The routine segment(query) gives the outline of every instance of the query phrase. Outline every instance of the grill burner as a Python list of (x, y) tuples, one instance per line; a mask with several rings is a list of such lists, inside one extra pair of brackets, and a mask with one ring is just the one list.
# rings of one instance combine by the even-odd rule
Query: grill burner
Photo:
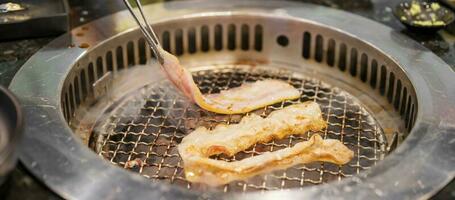
[[(284, 80), (300, 90), (302, 94), (301, 99), (288, 101), (269, 106), (256, 112), (264, 116), (274, 110), (280, 109), (293, 103), (308, 101), (315, 101), (320, 105), (324, 118), (328, 124), (328, 128), (319, 134), (325, 138), (338, 139), (355, 152), (355, 156), (350, 163), (343, 166), (327, 163), (314, 163), (275, 172), (269, 175), (262, 175), (246, 181), (237, 181), (220, 188), (225, 192), (240, 191), (272, 190), (290, 188), (325, 183), (358, 174), (362, 169), (368, 169), (385, 156), (385, 149), (386, 145), (382, 130), (370, 113), (363, 108), (357, 99), (338, 88), (329, 85), (321, 81), (294, 74), (284, 70), (270, 70), (243, 65), (219, 67), (212, 69), (196, 71), (193, 76), (204, 93), (216, 93), (223, 89), (240, 86), (242, 83), (271, 78)], [(238, 115), (225, 116), (207, 112), (185, 101), (183, 97), (167, 92), (174, 89), (169, 87), (170, 81), (163, 82), (146, 86), (133, 94), (127, 99), (119, 103), (114, 103), (114, 108), (109, 108), (108, 120), (98, 122), (100, 128), (95, 128), (96, 144), (94, 148), (104, 158), (117, 165), (127, 168), (125, 163), (138, 159), (145, 163), (141, 166), (134, 167), (130, 170), (137, 172), (148, 178), (162, 180), (191, 189), (205, 189), (198, 184), (192, 184), (185, 180), (180, 156), (178, 155), (177, 146), (186, 134), (185, 132), (199, 125), (213, 127), (221, 123), (238, 123), (242, 116)], [(296, 143), (308, 140), (312, 132), (305, 135), (296, 135), (262, 144), (258, 144), (230, 158), (219, 156), (215, 158), (231, 161), (258, 155), (266, 151), (273, 151), (292, 146)]]

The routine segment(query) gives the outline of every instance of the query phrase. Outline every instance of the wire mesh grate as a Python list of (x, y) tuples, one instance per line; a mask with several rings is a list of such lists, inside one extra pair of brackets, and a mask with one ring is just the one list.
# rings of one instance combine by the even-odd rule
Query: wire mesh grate
[[(288, 100), (253, 112), (265, 116), (271, 112), (292, 104), (305, 101), (316, 101), (320, 106), (328, 126), (325, 130), (315, 133), (310, 132), (303, 135), (292, 135), (286, 138), (256, 145), (231, 157), (217, 156), (213, 159), (223, 159), (228, 161), (239, 160), (247, 157), (259, 155), (264, 152), (274, 151), (292, 146), (299, 142), (308, 140), (311, 134), (319, 134), (325, 138), (338, 139), (355, 152), (354, 158), (347, 164), (341, 166), (329, 163), (317, 162), (297, 166), (263, 175), (259, 175), (244, 181), (236, 181), (218, 188), (224, 192), (239, 191), (261, 191), (303, 187), (330, 182), (354, 175), (373, 166), (385, 156), (385, 142), (382, 130), (374, 119), (359, 103), (356, 99), (338, 88), (326, 84), (318, 80), (298, 76), (285, 70), (274, 70), (257, 67), (241, 66), (227, 66), (197, 71), (192, 74), (203, 93), (216, 93), (224, 89), (239, 86), (243, 83), (271, 78), (284, 80), (300, 90), (302, 94), (301, 98), (296, 100)], [(183, 166), (176, 147), (187, 133), (198, 126), (213, 127), (221, 123), (229, 124), (239, 122), (243, 115), (220, 115), (204, 111), (188, 102), (182, 97), (173, 93), (169, 82), (165, 81), (161, 83), (147, 86), (136, 92), (110, 110), (105, 120), (97, 122), (98, 126), (94, 130), (96, 144), (94, 148), (100, 156), (114, 164), (138, 173), (155, 181), (159, 180), (178, 185), (191, 189), (203, 190), (208, 188), (202, 184), (193, 184), (185, 180)], [(135, 166), (131, 166), (131, 162), (137, 162)]]

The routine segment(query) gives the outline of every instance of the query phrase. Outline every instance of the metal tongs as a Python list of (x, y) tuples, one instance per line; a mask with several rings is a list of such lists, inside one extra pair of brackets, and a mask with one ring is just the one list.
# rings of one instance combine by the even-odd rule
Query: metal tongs
[(123, 0), (124, 2), (131, 14), (134, 18), (136, 22), (139, 26), (147, 42), (151, 48), (155, 55), (155, 56), (160, 64), (164, 64), (164, 59), (162, 54), (161, 53), (160, 49), (162, 49), (162, 48), (158, 39), (158, 38), (150, 25), (147, 20), (145, 16), (143, 11), (141, 2), (139, 0), (135, 0), (137, 6), (141, 15), (143, 22), (141, 23), (140, 19), (135, 13), (131, 5), (128, 0)]

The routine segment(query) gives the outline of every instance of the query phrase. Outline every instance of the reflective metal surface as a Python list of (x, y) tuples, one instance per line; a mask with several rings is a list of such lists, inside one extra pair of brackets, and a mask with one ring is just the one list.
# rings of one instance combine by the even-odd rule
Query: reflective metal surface
[[(77, 124), (74, 120), (83, 112), (81, 103), (94, 103), (96, 99), (83, 91), (85, 87), (77, 89), (74, 80), (90, 84), (89, 68), (91, 62), (98, 79), (109, 70), (108, 59), (99, 59), (102, 65), (97, 64), (98, 57), (107, 58), (106, 50), (112, 50), (139, 34), (127, 12), (121, 12), (75, 29), (71, 35), (65, 35), (50, 44), (30, 59), (17, 75), (10, 86), (25, 105), (26, 120), (31, 123), (26, 126), (25, 143), (21, 159), (33, 173), (65, 198), (92, 199), (161, 198), (198, 198), (206, 196), (215, 198), (261, 198), (331, 198), (363, 199), (367, 198), (412, 199), (428, 197), (452, 179), (455, 174), (453, 167), (455, 151), (451, 144), (455, 141), (454, 130), (455, 112), (451, 112), (454, 106), (455, 86), (448, 84), (454, 74), (444, 62), (411, 40), (380, 24), (343, 12), (311, 5), (270, 1), (234, 1), (227, 4), (220, 1), (207, 1), (200, 4), (185, 2), (153, 5), (145, 7), (152, 22), (162, 21), (155, 26), (172, 27), (172, 35), (180, 27), (203, 23), (215, 24), (233, 20), (237, 23), (263, 24), (264, 41), (285, 34), (291, 39), (286, 51), (272, 42), (265, 42), (258, 52), (242, 51), (240, 39), (234, 39), (238, 49), (232, 52), (229, 48), (209, 57), (198, 53), (193, 56), (182, 56), (182, 61), (190, 67), (201, 66), (204, 62), (211, 64), (216, 60), (220, 62), (238, 60), (268, 58), (265, 63), (280, 64), (292, 70), (295, 62), (304, 63), (305, 73), (344, 89), (362, 102), (376, 102), (365, 106), (369, 109), (376, 108), (374, 118), (382, 125), (391, 124), (407, 138), (389, 155), (375, 166), (355, 176), (341, 180), (341, 182), (303, 188), (298, 190), (275, 191), (234, 196), (219, 195), (215, 192), (200, 193), (161, 183), (151, 182), (145, 178), (112, 165), (104, 161), (86, 146), (87, 138), (81, 140), (68, 125), (65, 119), (73, 120), (70, 125)], [(318, 47), (318, 33), (323, 38), (334, 38), (337, 44), (346, 43), (350, 49), (356, 48), (359, 52), (353, 69), (339, 70), (340, 57), (334, 57), (338, 68), (330, 68), (331, 60), (322, 55), (330, 55), (330, 39), (325, 48)], [(141, 63), (140, 56), (128, 58), (128, 42), (120, 53), (127, 58), (113, 66), (113, 73), (121, 67), (125, 68), (134, 63)], [(383, 86), (378, 72), (375, 77), (361, 69), (374, 69), (373, 60), (378, 61), (377, 72), (384, 63), (387, 73)], [(309, 53), (310, 60), (302, 50), (305, 30), (311, 32), (313, 44), (307, 47), (322, 54)], [(372, 64), (362, 64), (362, 51), (367, 55)], [(169, 48), (178, 55), (180, 49), (171, 42)], [(73, 44), (89, 48), (67, 48)], [(79, 74), (88, 74), (84, 82)], [(380, 96), (373, 101), (362, 99)], [(407, 88), (407, 95), (397, 91), (405, 91), (401, 88)], [(171, 18), (179, 18), (174, 21), (166, 21)], [(203, 44), (196, 49), (205, 49)], [(297, 42), (291, 38), (300, 38)], [(381, 108), (385, 111), (381, 117)], [(223, 43), (229, 41), (227, 36)], [(137, 83), (141, 86), (148, 83)]]

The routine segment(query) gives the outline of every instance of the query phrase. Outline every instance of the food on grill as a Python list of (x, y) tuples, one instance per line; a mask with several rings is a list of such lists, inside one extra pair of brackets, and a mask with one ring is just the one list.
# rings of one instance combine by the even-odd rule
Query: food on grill
[(125, 168), (129, 169), (139, 166), (137, 167), (141, 167), (145, 164), (141, 159), (137, 158), (136, 159), (128, 161), (125, 164)]
[(267, 142), (275, 138), (280, 139), (291, 134), (302, 134), (310, 130), (317, 131), (326, 127), (326, 124), (322, 117), (321, 111), (317, 103), (311, 102), (307, 102), (289, 106), (281, 110), (275, 111), (265, 118), (252, 114), (243, 118), (238, 124), (228, 125), (218, 125), (213, 130), (209, 130), (204, 127), (198, 128), (185, 137), (178, 146), (179, 153), (183, 160), (186, 179), (192, 182), (199, 182), (214, 186), (228, 183), (235, 180), (245, 179), (261, 173), (267, 172), (279, 169), (284, 169), (294, 165), (318, 161), (322, 161), (331, 162), (337, 164), (344, 164), (350, 161), (354, 154), (341, 141), (330, 139), (323, 140), (319, 135), (315, 134), (307, 141), (301, 142), (290, 148), (283, 149), (273, 152), (267, 152), (260, 155), (237, 161), (230, 162), (219, 160), (209, 159), (210, 156), (221, 154), (232, 156), (241, 151), (259, 142)]
[(168, 77), (177, 88), (187, 97), (196, 103), (202, 108), (213, 112), (225, 114), (235, 114), (248, 112), (268, 105), (290, 99), (295, 99), (300, 97), (300, 93), (297, 89), (285, 82), (278, 80), (264, 80), (251, 83), (246, 83), (239, 87), (223, 91), (217, 94), (203, 95), (195, 83), (190, 72), (180, 65), (177, 58), (162, 49), (160, 49), (164, 59), (162, 67)]

